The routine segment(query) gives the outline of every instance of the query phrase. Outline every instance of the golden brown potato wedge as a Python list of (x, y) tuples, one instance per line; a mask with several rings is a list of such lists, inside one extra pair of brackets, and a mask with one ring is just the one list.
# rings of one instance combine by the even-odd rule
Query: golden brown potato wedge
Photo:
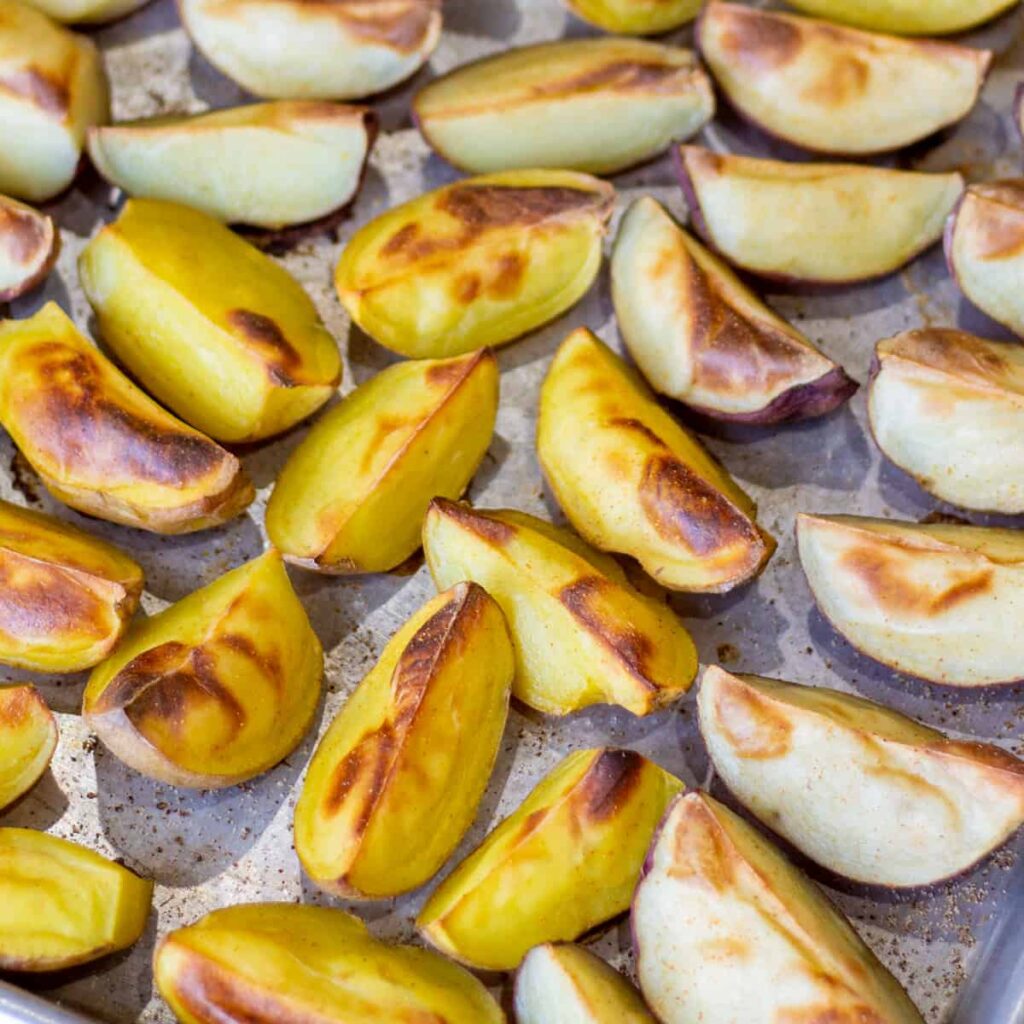
[(39, 972), (60, 970), (90, 961), (133, 945), (141, 935), (149, 915), (153, 882), (140, 878), (120, 865), (70, 841), (38, 831), (18, 828), (0, 828), (0, 904), (5, 908), (0, 917), (0, 970)]
[(653, 844), (633, 904), (632, 921), (638, 978), (648, 1005), (662, 1024), (690, 1024), (695, 1021), (764, 1024), (829, 1021), (881, 1024), (922, 1024), (922, 1019), (904, 991), (821, 892), (752, 827), (704, 792), (692, 792), (675, 800)]
[(437, 587), (448, 587), (465, 578), (480, 584), (499, 603), (509, 624), (516, 657), (515, 697), (543, 713), (564, 715), (596, 703), (615, 703), (640, 716), (670, 705), (687, 691), (697, 671), (697, 652), (686, 629), (667, 605), (635, 590), (615, 560), (599, 553), (573, 534), (527, 514), (511, 510), (480, 510), (442, 499), (432, 501), (422, 537), (428, 565)]
[(109, 113), (107, 83), (99, 52), (91, 40), (62, 28), (40, 11), (17, 0), (0, 0), (0, 140), (0, 192), (35, 203), (50, 199), (68, 187), (77, 172), (88, 126), (106, 121)]
[(361, 920), (339, 909), (279, 903), (239, 905), (212, 912), (191, 926), (173, 931), (160, 942), (155, 955), (156, 985), (183, 1024), (339, 1024), (505, 1024), (505, 1016), (482, 984), (467, 971), (424, 949), (386, 944), (372, 937)]
[(180, 204), (136, 198), (125, 205), (117, 221), (102, 228), (82, 252), (79, 263), (82, 286), (97, 315), (102, 337), (117, 357), (156, 398), (190, 424), (217, 440), (234, 443), (256, 441), (287, 430), (327, 402), (341, 380), (342, 364), (336, 342), (324, 326), (310, 297), (296, 280), (277, 263), (208, 215)]
[(683, 783), (637, 753), (609, 748), (573, 752), (540, 782), (517, 810), (499, 824), (472, 854), (455, 869), (435, 891), (416, 920), (423, 937), (444, 952), (477, 969), (513, 970), (535, 944), (572, 939), (626, 910), (657, 822)]
[(719, 777), (751, 812), (814, 861), (835, 873), (862, 883), (894, 887), (931, 885), (961, 873), (1002, 844), (1024, 821), (1024, 763), (997, 747), (949, 740), (946, 736), (888, 708), (845, 693), (752, 676), (734, 676), (715, 666), (705, 669), (698, 701), (701, 731)]
[(0, 812), (12, 804), (31, 789), (47, 770), (57, 745), (59, 734), (57, 723), (45, 701), (32, 685), (0, 687)]
[(41, 10), (56, 21), (72, 24), (97, 24), (109, 22), (124, 17), (143, 6), (149, 0), (28, 0), (30, 5)]
[(322, 889), (349, 899), (389, 899), (424, 884), (442, 867), (472, 823), (490, 777), (506, 721), (515, 660), (502, 610), (478, 584), (462, 582), (427, 602), (397, 632), (337, 716), (313, 756), (295, 816), (295, 848), (306, 872)]
[(670, 31), (694, 19), (700, 10), (702, 0), (565, 0), (566, 5), (577, 16), (606, 31), (622, 35), (652, 35)]
[(386, 368), (322, 417), (285, 464), (268, 504), (266, 522), (269, 537), (289, 561), (320, 572), (339, 574), (388, 571), (402, 564), (419, 549), (421, 529), (428, 504), (435, 495), (458, 498), (467, 487), (491, 441), (498, 404), (499, 379), (496, 360), (488, 350), (444, 360), (407, 361)]
[(51, 217), (13, 199), (0, 195), (0, 303), (8, 302), (26, 293), (42, 282), (52, 269), (60, 250), (60, 235)]
[(984, 340), (959, 330), (939, 328), (914, 329), (878, 343), (868, 394), (869, 422), (874, 439), (884, 454), (935, 497), (965, 508), (1014, 514), (1024, 512), (1024, 447), (1019, 443), (1024, 431), (1024, 350), (1017, 344)]
[(387, 211), (359, 230), (344, 249), (334, 277), (339, 298), (357, 324), (380, 344), (408, 357), (445, 357), (508, 342), (564, 313), (588, 291), (600, 267), (602, 238), (613, 208), (613, 186), (586, 175), (563, 171), (523, 170), (461, 180)]
[(992, 58), (991, 51), (931, 40), (908, 40), (730, 2), (714, 0), (705, 7), (698, 24), (697, 46), (724, 94), (742, 115), (774, 136), (801, 147), (823, 153), (860, 156), (894, 150), (917, 142), (963, 119), (975, 105)]
[(714, 96), (710, 82), (690, 50), (640, 40), (606, 37), (556, 42), (512, 49), (462, 66), (431, 82), (417, 96), (412, 107), (417, 125), (430, 145), (454, 165), (473, 174), (524, 168), (559, 168), (607, 175), (649, 159), (665, 151), (672, 142), (691, 138), (714, 114)]
[(154, 118), (89, 129), (87, 142), (90, 158), (101, 175), (130, 195), (177, 202), (195, 208), (223, 222), (275, 229), (317, 220), (345, 208), (357, 193), (377, 130), (376, 115), (368, 108), (317, 101), (281, 101), (254, 104), (195, 115)]
[(692, 436), (658, 405), (637, 375), (586, 328), (571, 333), (557, 352), (542, 386), (536, 448), (545, 474), (557, 500), (576, 530), (595, 547), (633, 556), (654, 579), (670, 589), (699, 592), (724, 592), (758, 575), (774, 549), (774, 542), (755, 522), (756, 505)]
[(947, 685), (970, 687), (1024, 680), (1024, 641), (1016, 625), (1024, 611), (1024, 535), (1021, 531), (947, 524), (920, 524), (847, 516), (800, 515), (796, 524), (801, 563), (822, 613), (861, 652), (902, 672)]
[(793, 7), (829, 20), (851, 24), (862, 28), (907, 35), (944, 35), (961, 32), (992, 19), (1012, 7), (1018, 0), (788, 0)]
[(958, 173), (921, 173), (854, 164), (797, 163), (715, 153), (697, 146), (682, 146), (677, 152), (680, 179), (697, 233), (733, 265), (764, 277), (789, 281), (834, 284), (860, 281), (887, 275), (910, 261), (941, 238), (944, 223), (960, 196), (964, 181)]
[(679, 400), (708, 416), (762, 425), (826, 414), (846, 400), (858, 387), (843, 369), (818, 350), (803, 334), (768, 308), (722, 261), (685, 232), (655, 199), (643, 196), (632, 204), (621, 221), (611, 260), (612, 297), (620, 331), (629, 351), (654, 390)]
[(410, 77), (426, 62), (440, 39), (442, 20), (441, 0), (337, 0), (331, 3), (313, 3), (297, 0), (177, 0), (182, 23), (195, 44), (211, 64), (257, 97), (292, 99), (355, 99), (379, 93)]
[(235, 569), (133, 628), (111, 657), (92, 672), (84, 694), (83, 713), (89, 726), (118, 758), (145, 775), (178, 786), (205, 788), (227, 787), (261, 774), (290, 753), (309, 729), (319, 697), (323, 663), (322, 648), (293, 589), (279, 554), (272, 548), (262, 556)]
[(0, 662), (43, 672), (74, 672), (95, 666), (108, 655), (122, 636), (139, 603), (144, 581), (141, 567), (116, 548), (49, 516), (0, 501)]

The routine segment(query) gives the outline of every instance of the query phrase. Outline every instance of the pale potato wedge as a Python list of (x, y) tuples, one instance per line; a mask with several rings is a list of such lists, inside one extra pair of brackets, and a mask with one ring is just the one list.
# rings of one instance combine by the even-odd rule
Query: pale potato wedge
[(338, 212), (350, 203), (361, 184), (367, 159), (377, 133), (377, 118), (369, 108), (318, 101), (281, 101), (254, 104), (195, 115), (152, 118), (89, 129), (87, 140), (88, 154), (101, 176), (130, 195), (176, 202), (195, 208), (224, 222), (273, 229), (310, 222)]
[(860, 156), (896, 150), (925, 138), (963, 119), (975, 105), (993, 56), (991, 51), (931, 40), (904, 39), (720, 0), (713, 0), (704, 9), (698, 24), (697, 47), (726, 97), (742, 115), (772, 135), (806, 149), (827, 154)]
[(417, 95), (412, 108), (419, 129), (431, 147), (457, 167), (474, 174), (525, 168), (558, 168), (600, 174), (611, 174), (663, 153), (672, 142), (691, 138), (714, 114), (714, 96), (710, 81), (690, 50), (635, 39), (602, 37), (548, 43), (511, 49), (459, 67), (427, 85)]
[(790, 0), (791, 6), (808, 13), (833, 21), (846, 23), (868, 29), (907, 35), (946, 35), (964, 31), (990, 20), (1014, 6), (1017, 0)]
[(647, 195), (633, 202), (620, 222), (611, 260), (612, 297), (621, 336), (651, 387), (713, 418), (759, 424), (768, 424), (823, 415), (844, 402), (858, 387), (842, 368), (817, 349), (803, 334), (772, 311), (717, 257), (689, 235), (657, 201)]
[(963, 179), (959, 173), (918, 173), (857, 164), (797, 163), (717, 153), (692, 145), (677, 149), (679, 176), (697, 232), (730, 264), (761, 276), (788, 281), (833, 284), (867, 280), (887, 275), (903, 266), (940, 239), (945, 221), (962, 193)]
[(536, 446), (541, 465), (559, 504), (577, 531), (596, 548), (632, 555), (655, 580), (669, 589), (698, 592), (725, 592), (760, 573), (774, 549), (774, 541), (755, 523), (756, 506), (696, 439), (666, 413), (625, 363), (584, 327), (570, 333), (557, 352), (542, 387)]
[(965, 508), (1011, 514), (1024, 512), (1024, 447), (1019, 443), (1024, 431), (1024, 350), (1017, 344), (985, 340), (957, 329), (921, 328), (878, 342), (868, 395), (868, 419), (874, 439), (886, 457), (937, 498)]
[(55, 20), (63, 23), (92, 25), (105, 23), (127, 16), (144, 5), (149, 0), (28, 0), (31, 6), (39, 9)]
[(655, 35), (675, 29), (695, 19), (701, 7), (701, 0), (564, 0), (568, 8), (580, 18), (606, 31), (622, 35)]
[(704, 792), (692, 792), (675, 800), (653, 843), (633, 904), (632, 921), (638, 978), (648, 1004), (661, 1024), (779, 1024), (783, 1021), (889, 1024), (924, 1024), (904, 991), (822, 893), (748, 824)]
[(0, 303), (8, 302), (30, 291), (42, 282), (52, 269), (60, 250), (60, 234), (52, 218), (11, 198), (0, 195)]
[(0, 686), (0, 812), (17, 801), (37, 783), (48, 768), (58, 743), (59, 731), (56, 721), (45, 701), (34, 686), (28, 685)]

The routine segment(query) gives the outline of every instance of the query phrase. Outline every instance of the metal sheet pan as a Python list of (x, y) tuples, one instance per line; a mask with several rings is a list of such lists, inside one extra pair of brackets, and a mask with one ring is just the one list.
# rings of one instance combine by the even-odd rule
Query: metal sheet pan
[[(1, 670), (0, 681), (34, 678), (59, 715), (63, 738), (51, 774), (0, 823), (41, 828), (86, 844), (157, 880), (154, 915), (142, 940), (129, 952), (63, 975), (20, 980), (45, 999), (113, 1024), (165, 1024), (173, 1019), (153, 990), (150, 961), (157, 937), (219, 906), (258, 899), (327, 902), (303, 879), (291, 845), (291, 818), (302, 774), (317, 738), (398, 625), (433, 591), (423, 568), (412, 575), (340, 580), (296, 572), (293, 580), (328, 651), (325, 692), (315, 730), (286, 762), (260, 779), (227, 791), (198, 793), (174, 789), (137, 776), (95, 743), (77, 715), (83, 679), (37, 677)], [(792, 526), (795, 510), (840, 511), (920, 519), (938, 507), (902, 474), (882, 463), (865, 429), (863, 393), (825, 420), (775, 430), (717, 429), (707, 437), (713, 450), (759, 501), (763, 524), (779, 539), (779, 549), (761, 580), (726, 597), (679, 597), (673, 602), (692, 630), (704, 662), (860, 692), (953, 733), (994, 742), (1018, 751), (1024, 702), (1020, 688), (959, 694), (902, 678), (859, 657), (817, 614), (796, 560)], [(1020, 839), (956, 882), (899, 896), (840, 883), (813, 872), (884, 962), (908, 988), (929, 1024), (1019, 1024), (1024, 1018), (1024, 944), (1016, 920), (1021, 899)], [(384, 128), (354, 212), (334, 237), (307, 241), (282, 260), (308, 287), (347, 355), (344, 392), (378, 372), (390, 357), (347, 322), (330, 286), (330, 273), (346, 236), (378, 212), (456, 176), (428, 150), (409, 122), (408, 101), (415, 86), (452, 66), (505, 46), (590, 32), (567, 15), (557, 0), (446, 0), (446, 33), (428, 71), (379, 103)], [(598, 709), (557, 722), (517, 707), (481, 814), (460, 850), (462, 855), (515, 806), (540, 775), (571, 749), (607, 743), (634, 746), (693, 784), (716, 786), (696, 729), (692, 700), (642, 722), (619, 710)], [(997, 338), (1005, 335), (960, 299), (936, 249), (899, 274), (873, 285), (825, 291), (773, 291), (769, 299), (863, 382), (876, 339), (919, 324), (956, 324)], [(584, 323), (618, 346), (607, 281), (604, 274), (582, 303), (556, 323), (501, 352), (502, 402), (494, 443), (470, 493), (482, 505), (511, 505), (558, 518), (559, 512), (545, 491), (532, 448), (538, 387), (556, 344), (571, 327)], [(222, 107), (246, 98), (193, 51), (168, 0), (157, 0), (131, 18), (96, 32), (112, 78), (116, 118)], [(301, 429), (243, 455), (261, 493), (249, 515), (217, 531), (170, 540), (91, 521), (88, 528), (126, 548), (147, 570), (146, 610), (152, 613), (262, 550), (262, 507), (276, 472), (303, 435)], [(965, 124), (899, 158), (901, 165), (932, 169), (960, 168), (972, 179), (1016, 175), (1022, 162), (1021, 146), (1009, 116), (1012, 91), (1024, 72), (1021, 13), (1017, 11), (969, 38), (1000, 52), (981, 103)], [(87, 174), (54, 208), (65, 240), (59, 267), (42, 290), (12, 306), (21, 317), (53, 298), (94, 334), (90, 310), (76, 282), (75, 259), (90, 234), (115, 211), (109, 188)], [(52, 502), (3, 436), (0, 440), (0, 494), (73, 520), (80, 518)], [(667, 159), (617, 177), (621, 207), (646, 191), (686, 214)], [(359, 909), (379, 935), (411, 940), (411, 918), (423, 895)], [(725, 111), (702, 138), (711, 147), (794, 156), (744, 129)], [(66, 1022), (72, 1018), (41, 1009), (47, 1005), (0, 987), (0, 1020)], [(593, 941), (599, 952), (629, 969), (628, 929), (620, 922)]]

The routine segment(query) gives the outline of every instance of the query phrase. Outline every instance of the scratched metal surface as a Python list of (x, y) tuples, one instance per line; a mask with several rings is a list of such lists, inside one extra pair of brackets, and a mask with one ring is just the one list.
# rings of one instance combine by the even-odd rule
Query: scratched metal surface
[[(247, 785), (211, 794), (179, 790), (136, 776), (92, 740), (77, 714), (83, 678), (42, 678), (2, 669), (0, 682), (34, 678), (58, 713), (63, 736), (51, 774), (0, 823), (40, 828), (82, 842), (156, 880), (155, 913), (136, 948), (88, 969), (30, 982), (33, 991), (116, 1024), (169, 1022), (172, 1016), (153, 991), (149, 959), (159, 936), (219, 906), (258, 899), (325, 902), (303, 878), (291, 845), (291, 818), (302, 776), (317, 737), (397, 627), (433, 590), (423, 568), (414, 575), (342, 580), (295, 572), (293, 579), (327, 651), (325, 694), (314, 731), (286, 763)], [(863, 693), (947, 730), (1018, 749), (1024, 697), (1019, 689), (962, 694), (913, 682), (872, 665), (831, 632), (816, 613), (795, 556), (792, 526), (795, 510), (858, 512), (919, 520), (937, 504), (880, 459), (866, 432), (863, 393), (847, 407), (824, 420), (770, 431), (718, 430), (708, 443), (760, 503), (762, 523), (779, 539), (779, 551), (756, 584), (724, 598), (679, 597), (674, 603), (695, 636), (704, 662)], [(969, 984), (971, 1007), (1001, 996), (1017, 961), (1016, 928), (1004, 926), (996, 946), (989, 939), (1016, 894), (1018, 842), (955, 883), (898, 897), (832, 882), (827, 890), (913, 996), (928, 1021), (1019, 1022), (1019, 1012), (954, 1010), (958, 991)], [(381, 210), (455, 177), (411, 129), (407, 104), (415, 86), (458, 63), (510, 45), (590, 32), (552, 0), (447, 0), (445, 35), (426, 72), (379, 103), (384, 129), (355, 209), (336, 237), (303, 244), (283, 261), (310, 290), (346, 355), (345, 392), (389, 362), (387, 354), (350, 326), (330, 286), (330, 274), (346, 236)], [(678, 708), (641, 721), (615, 710), (593, 710), (559, 722), (514, 709), (499, 763), (477, 821), (459, 852), (463, 855), (565, 752), (604, 743), (631, 745), (680, 775), (690, 785), (713, 782), (696, 728), (691, 697)], [(875, 340), (921, 323), (956, 324), (998, 337), (1001, 332), (960, 300), (936, 249), (902, 273), (875, 285), (812, 293), (771, 293), (771, 301), (863, 382)], [(558, 517), (545, 491), (532, 449), (537, 390), (555, 346), (570, 328), (584, 323), (618, 345), (605, 273), (582, 303), (553, 325), (501, 351), (502, 399), (495, 440), (470, 493), (482, 505), (511, 505)], [(158, 0), (133, 17), (95, 33), (108, 61), (117, 118), (220, 107), (246, 98), (193, 51), (168, 0)], [(87, 527), (122, 546), (141, 562), (147, 573), (146, 611), (159, 609), (261, 551), (263, 507), (276, 472), (303, 435), (302, 429), (243, 456), (261, 494), (248, 515), (217, 531), (170, 540), (92, 521)], [(933, 170), (961, 167), (970, 179), (1015, 175), (1023, 156), (1009, 117), (1011, 95), (1024, 66), (1020, 14), (1012, 14), (970, 38), (1000, 52), (980, 105), (960, 128), (900, 158), (904, 164)], [(65, 241), (59, 267), (41, 291), (13, 305), (12, 315), (24, 316), (54, 298), (91, 332), (92, 315), (76, 283), (75, 257), (99, 223), (113, 216), (113, 196), (103, 184), (88, 176), (55, 207)], [(76, 521), (80, 517), (52, 502), (17, 458), (9, 439), (0, 436), (0, 494)], [(645, 190), (666, 201), (681, 217), (686, 212), (666, 159), (617, 178), (621, 206)], [(408, 940), (423, 894), (359, 910), (378, 934)], [(781, 152), (724, 114), (703, 136), (712, 147), (757, 152)], [(629, 969), (627, 927), (620, 922), (595, 940), (599, 951)], [(973, 974), (982, 961), (995, 964), (996, 979)]]

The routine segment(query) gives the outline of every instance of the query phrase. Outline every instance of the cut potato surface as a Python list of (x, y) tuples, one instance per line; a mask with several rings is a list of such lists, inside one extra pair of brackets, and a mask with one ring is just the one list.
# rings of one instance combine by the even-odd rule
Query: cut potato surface
[(59, 732), (57, 724), (45, 701), (32, 685), (0, 687), (0, 812), (12, 804), (31, 789), (47, 770), (57, 745)]
[(961, 32), (990, 20), (1013, 6), (1018, 0), (917, 0), (790, 0), (791, 6), (832, 21), (843, 22), (873, 30), (909, 35), (943, 35)]
[(51, 270), (60, 250), (60, 233), (49, 216), (6, 196), (0, 195), (0, 303), (8, 302), (30, 291), (44, 280)]
[(701, 6), (701, 0), (565, 0), (566, 5), (577, 16), (606, 31), (623, 35), (654, 35), (670, 31), (696, 18)]

